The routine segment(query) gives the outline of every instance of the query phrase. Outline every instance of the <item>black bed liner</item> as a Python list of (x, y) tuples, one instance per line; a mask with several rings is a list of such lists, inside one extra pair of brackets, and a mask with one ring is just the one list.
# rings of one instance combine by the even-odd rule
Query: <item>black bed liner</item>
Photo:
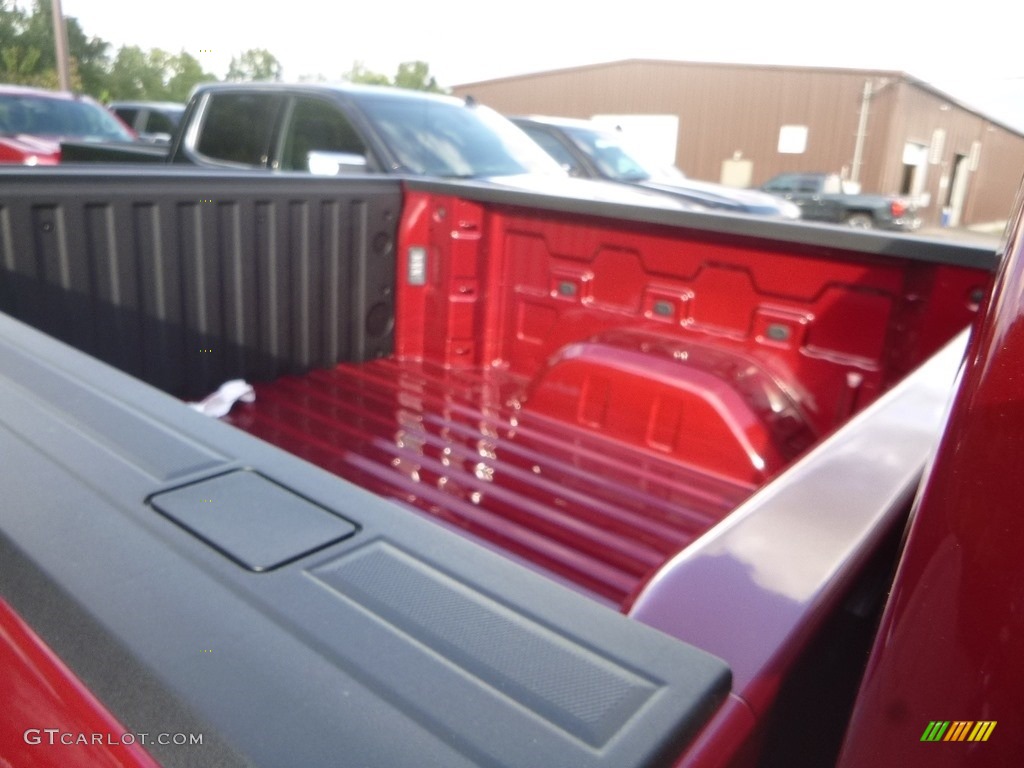
[(103, 172), (55, 169), (36, 175), (26, 170), (0, 169), (0, 310), (176, 396), (194, 399), (208, 394), (229, 378), (272, 379), (279, 375), (380, 357), (393, 351), (396, 238), (402, 203), (401, 181), (390, 178), (333, 179), (233, 173), (112, 168)]
[[(203, 733), (203, 746), (152, 746), (157, 760), (173, 765), (364, 766), (641, 766), (666, 764), (708, 718), (729, 690), (729, 668), (704, 652), (649, 629), (255, 438), (195, 413), (175, 400), (8, 317), (0, 316), (0, 435), (5, 459), (0, 464), (0, 593), (41, 635), (129, 729), (135, 732)], [(264, 483), (273, 483), (272, 503), (253, 513)], [(299, 506), (307, 516), (279, 518)], [(292, 542), (270, 541), (286, 531)]]

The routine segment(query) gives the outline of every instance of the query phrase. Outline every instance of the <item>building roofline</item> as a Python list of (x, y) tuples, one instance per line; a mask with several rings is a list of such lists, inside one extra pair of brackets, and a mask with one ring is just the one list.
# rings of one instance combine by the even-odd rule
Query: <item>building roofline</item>
[(667, 65), (681, 67), (719, 67), (735, 69), (780, 70), (825, 72), (838, 72), (848, 74), (866, 74), (883, 77), (911, 78), (905, 72), (894, 70), (848, 68), (838, 67), (821, 67), (802, 65), (756, 64), (750, 63), (661, 59), (628, 58), (525, 73), (453, 85), (452, 88), (463, 88), (479, 85), (519, 80), (556, 74), (562, 74), (625, 65), (646, 64)]
[(1019, 137), (1024, 139), (1024, 129), (1014, 127), (1005, 122), (986, 113), (982, 109), (975, 107), (931, 84), (911, 74), (903, 73), (903, 77), (907, 83), (942, 99), (962, 110), (969, 112), (979, 117), (987, 122)]
[(518, 74), (454, 85), (452, 89), (465, 89), (475, 86), (525, 80), (540, 77), (629, 65), (645, 64), (666, 65), (680, 67), (713, 67), (735, 69), (790, 71), (845, 74), (896, 79), (926, 91), (998, 127), (1024, 139), (1024, 130), (1015, 128), (912, 74), (901, 70), (856, 68), (846, 67), (748, 63), (660, 59), (628, 58)]

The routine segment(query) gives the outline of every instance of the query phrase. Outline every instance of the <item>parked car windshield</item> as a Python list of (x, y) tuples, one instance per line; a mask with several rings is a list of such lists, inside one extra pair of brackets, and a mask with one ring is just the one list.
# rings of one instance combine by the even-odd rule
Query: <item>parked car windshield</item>
[(634, 182), (651, 180), (657, 174), (639, 161), (624, 148), (618, 136), (607, 132), (573, 126), (564, 128), (565, 132), (572, 140), (598, 167), (605, 177), (618, 181)]
[(118, 120), (97, 104), (87, 101), (24, 95), (0, 94), (0, 133), (12, 135), (23, 134), (42, 136), (93, 138), (104, 140), (131, 140), (132, 136)]
[(399, 170), (433, 176), (471, 178), (537, 173), (564, 176), (564, 171), (521, 131), (494, 111), (482, 106), (449, 101), (438, 101), (381, 94), (360, 98), (359, 106), (400, 164)]

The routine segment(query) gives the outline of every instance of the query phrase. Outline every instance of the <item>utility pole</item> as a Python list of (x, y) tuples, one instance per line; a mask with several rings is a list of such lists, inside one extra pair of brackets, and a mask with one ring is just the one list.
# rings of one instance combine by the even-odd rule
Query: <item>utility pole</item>
[(51, 0), (54, 31), (56, 65), (60, 91), (71, 91), (68, 43), (67, 31), (60, 0)]

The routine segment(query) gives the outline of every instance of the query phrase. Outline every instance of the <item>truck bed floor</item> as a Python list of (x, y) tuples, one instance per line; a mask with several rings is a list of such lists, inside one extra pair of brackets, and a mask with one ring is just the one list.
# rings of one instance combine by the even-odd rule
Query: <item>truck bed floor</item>
[(238, 404), (229, 419), (232, 424), (355, 483), (463, 531), (539, 569), (555, 575), (596, 598), (621, 607), (654, 570), (724, 516), (754, 489), (681, 466), (657, 455), (608, 441), (520, 406), (524, 380), (501, 369), (451, 370), (425, 363), (388, 359), (347, 365), (256, 385), (256, 403)]

